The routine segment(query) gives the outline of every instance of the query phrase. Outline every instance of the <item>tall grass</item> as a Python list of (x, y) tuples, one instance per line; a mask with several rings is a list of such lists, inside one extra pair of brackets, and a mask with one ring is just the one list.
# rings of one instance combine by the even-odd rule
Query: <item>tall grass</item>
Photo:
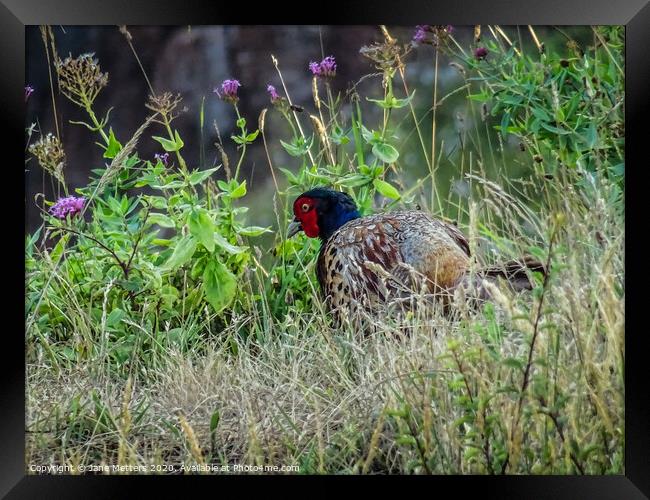
[[(401, 43), (382, 28), (383, 41), (363, 49), (382, 74), (383, 99), (369, 103), (355, 94), (335, 96), (327, 79), (314, 78), (314, 112), (298, 113), (291, 106), (288, 81), (273, 110), (263, 111), (253, 132), (232, 101), (240, 134), (234, 138), (238, 167), (245, 161), (246, 147), (272, 147), (263, 128), (267, 113), (278, 112), (291, 136), (281, 142), (295, 163), (286, 168), (269, 162), (276, 191), (268, 204), (278, 220), (270, 263), (256, 239), (265, 229), (245, 225), (246, 182), (228, 168), (229, 145), (220, 145), (226, 178), (214, 183), (215, 169), (191, 168), (182, 159), (183, 141), (172, 126), (178, 99), (170, 94), (152, 95), (150, 120), (123, 147), (104, 119), (90, 112), (87, 127), (99, 135), (109, 163), (80, 194), (87, 196), (86, 216), (60, 220), (44, 213), (44, 227), (27, 240), (27, 371), (26, 460), (28, 464), (60, 464), (80, 473), (100, 465), (123, 466), (113, 471), (159, 473), (205, 471), (208, 465), (293, 466), (301, 473), (354, 473), (607, 474), (624, 472), (624, 252), (622, 98), (620, 31), (616, 27), (594, 28), (594, 47), (582, 48), (570, 43), (563, 54), (527, 53), (501, 27), (486, 27), (470, 47), (461, 47), (448, 27), (429, 27), (426, 35), (435, 48)], [(528, 295), (494, 287), (494, 300), (475, 312), (459, 296), (454, 315), (444, 315), (436, 306), (422, 307), (404, 317), (376, 310), (364, 335), (352, 324), (333, 326), (322, 301), (313, 271), (318, 242), (283, 238), (293, 196), (316, 184), (329, 184), (352, 193), (364, 213), (418, 205), (438, 215), (452, 214), (469, 237), (477, 265), (533, 253), (551, 270)], [(443, 192), (435, 177), (443, 147), (436, 135), (436, 107), (445, 105), (432, 89), (433, 142), (426, 139), (404, 75), (410, 50), (430, 50), (453, 57), (466, 76), (463, 88), (474, 120), (463, 147), (450, 157), (468, 190)], [(395, 138), (410, 119), (430, 175), (413, 183), (401, 168)], [(137, 144), (148, 127), (158, 125), (166, 135), (155, 138), (177, 162), (148, 161), (137, 158)], [(512, 136), (527, 154), (527, 176), (509, 181), (505, 170)], [(42, 166), (64, 187), (64, 158), (54, 163), (43, 146), (33, 151)], [(77, 91), (80, 108), (93, 111), (92, 92)], [(379, 123), (369, 123), (368, 105), (381, 107)], [(58, 77), (79, 67), (60, 60)], [(531, 27), (537, 48), (544, 48)]]

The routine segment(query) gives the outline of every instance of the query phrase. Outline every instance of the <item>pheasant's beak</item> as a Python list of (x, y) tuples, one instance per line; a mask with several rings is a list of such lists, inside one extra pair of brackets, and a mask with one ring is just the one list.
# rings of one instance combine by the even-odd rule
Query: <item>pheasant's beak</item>
[(303, 230), (300, 221), (294, 218), (294, 220), (288, 225), (287, 232), (287, 238), (291, 238), (292, 237), (299, 232)]

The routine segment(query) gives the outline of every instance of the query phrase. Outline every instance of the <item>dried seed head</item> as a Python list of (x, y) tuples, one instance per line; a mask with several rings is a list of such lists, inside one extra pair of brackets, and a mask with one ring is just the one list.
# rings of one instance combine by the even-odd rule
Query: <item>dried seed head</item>
[(318, 111), (319, 109), (320, 111), (321, 105), (318, 89), (317, 78), (313, 76), (312, 81), (312, 93), (315, 105)]
[(384, 72), (393, 72), (403, 66), (402, 59), (412, 50), (413, 45), (409, 44), (399, 45), (396, 39), (392, 38), (382, 43), (374, 43), (368, 46), (364, 46), (359, 50), (360, 54), (369, 59), (375, 63), (376, 68)]
[(73, 102), (82, 107), (90, 107), (102, 89), (108, 85), (108, 73), (102, 73), (98, 61), (94, 58), (92, 53), (87, 53), (74, 58), (70, 56), (63, 60), (57, 58), (55, 65), (58, 77), (60, 89), (65, 96)]
[(166, 92), (156, 95), (149, 95), (149, 101), (145, 106), (155, 112), (157, 112), (164, 116), (168, 116), (170, 121), (179, 114), (173, 115), (171, 114), (182, 100), (180, 93), (175, 95), (170, 92)]
[(132, 40), (132, 36), (125, 25), (121, 25), (119, 28), (120, 33), (121, 33), (124, 35), (128, 42), (131, 42)]
[(29, 147), (29, 151), (38, 161), (41, 167), (60, 182), (65, 185), (63, 172), (65, 164), (65, 153), (62, 145), (59, 139), (50, 132), (46, 136), (42, 137), (36, 142)]
[(475, 25), (474, 30), (474, 42), (477, 43), (481, 40), (481, 26), (479, 25)]

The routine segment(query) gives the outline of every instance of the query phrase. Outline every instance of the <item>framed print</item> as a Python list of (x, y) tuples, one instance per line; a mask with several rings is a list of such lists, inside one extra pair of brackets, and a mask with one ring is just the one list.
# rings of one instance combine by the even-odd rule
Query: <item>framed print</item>
[(161, 476), (206, 476), (245, 481), (353, 476), (362, 481), (425, 480), (475, 486), (500, 498), (644, 498), (650, 491), (647, 393), (642, 320), (641, 198), (647, 91), (650, 6), (632, 0), (616, 6), (603, 2), (435, 5), (425, 2), (353, 4), (311, 20), (256, 7), (248, 18), (207, 3), (140, 2), (137, 6), (71, 2), (58, 5), (3, 1), (1, 29), (6, 65), (2, 79), (8, 151), (22, 158), (24, 192), (10, 187), (6, 206), (24, 205), (24, 217), (6, 216), (8, 236), (23, 226), (10, 269), (17, 269), (8, 314), (24, 327), (24, 337), (7, 333), (16, 365), (6, 373), (2, 492), (10, 498), (40, 497), (44, 491), (115, 496), (104, 476), (141, 477), (158, 485)]

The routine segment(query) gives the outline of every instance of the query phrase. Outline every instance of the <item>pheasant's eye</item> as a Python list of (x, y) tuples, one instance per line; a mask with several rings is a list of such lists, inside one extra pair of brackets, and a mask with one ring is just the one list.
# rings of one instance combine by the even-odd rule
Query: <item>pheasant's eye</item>
[(306, 212), (310, 209), (310, 205), (307, 203), (303, 203), (301, 207), (302, 212)]

